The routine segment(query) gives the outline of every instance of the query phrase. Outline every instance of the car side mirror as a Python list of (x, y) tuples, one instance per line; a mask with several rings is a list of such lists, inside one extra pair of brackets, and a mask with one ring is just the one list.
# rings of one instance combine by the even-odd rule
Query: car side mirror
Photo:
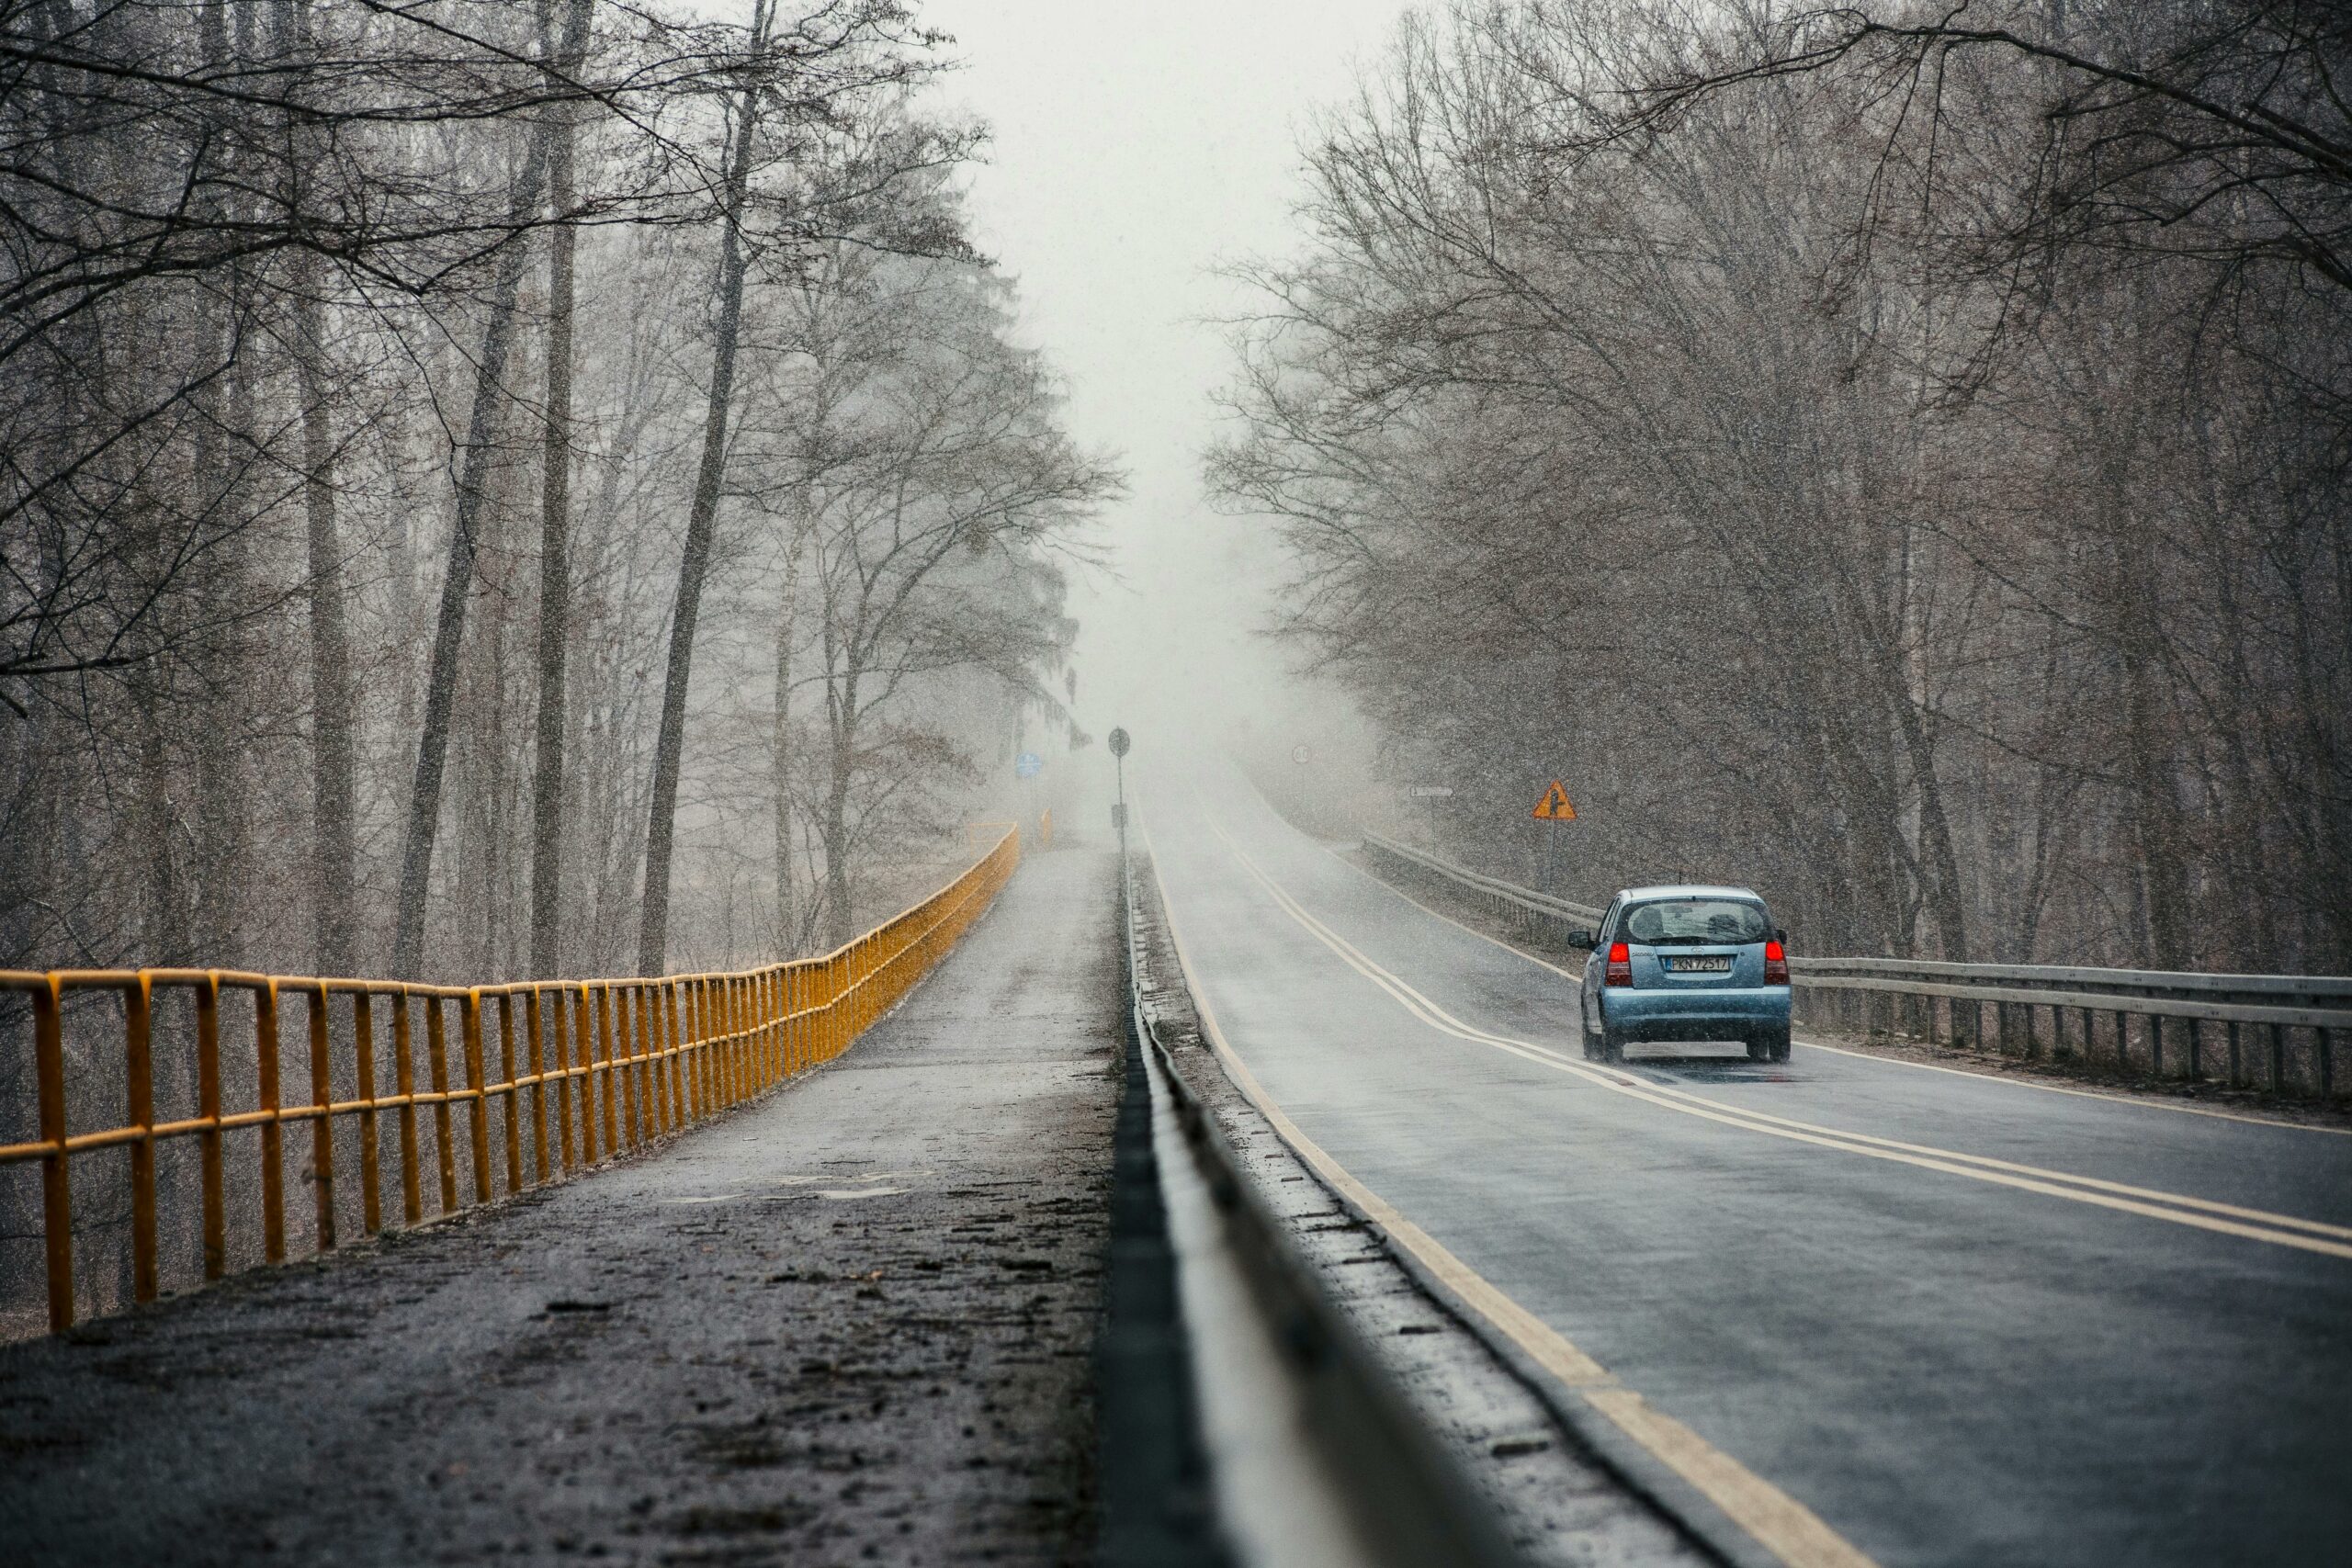
[(1573, 929), (1566, 935), (1566, 945), (1572, 949), (1589, 951), (1598, 947), (1598, 932), (1589, 929)]
[(1775, 928), (1774, 938), (1785, 946), (1790, 941), (1789, 933), (1786, 928)]

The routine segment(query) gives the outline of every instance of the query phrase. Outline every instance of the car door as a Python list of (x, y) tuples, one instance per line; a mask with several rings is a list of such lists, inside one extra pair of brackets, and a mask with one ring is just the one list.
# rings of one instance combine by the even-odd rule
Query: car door
[(1606, 956), (1623, 900), (1620, 896), (1607, 908), (1597, 929), (1597, 940), (1594, 948), (1588, 953), (1581, 986), (1582, 1007), (1580, 1022), (1586, 1029), (1597, 1031), (1600, 1028), (1600, 996), (1606, 967)]

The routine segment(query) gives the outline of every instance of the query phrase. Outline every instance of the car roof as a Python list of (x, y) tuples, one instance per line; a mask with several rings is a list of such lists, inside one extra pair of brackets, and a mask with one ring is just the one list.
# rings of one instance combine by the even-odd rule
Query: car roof
[(1763, 902), (1759, 895), (1748, 888), (1714, 885), (1655, 885), (1620, 890), (1619, 897), (1629, 899), (1675, 897), (1724, 897)]

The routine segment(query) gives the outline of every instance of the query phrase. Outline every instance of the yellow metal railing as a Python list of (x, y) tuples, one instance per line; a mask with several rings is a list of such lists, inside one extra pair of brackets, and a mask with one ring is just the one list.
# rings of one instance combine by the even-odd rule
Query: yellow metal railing
[[(230, 1268), (226, 1134), (251, 1128), (258, 1134), (260, 1255), (271, 1264), (287, 1257), (284, 1130), (307, 1122), (316, 1251), (335, 1246), (338, 1224), (334, 1127), (339, 1118), (356, 1122), (363, 1230), (381, 1229), (380, 1121), (394, 1121), (403, 1222), (424, 1219), (419, 1113), (430, 1110), (439, 1214), (492, 1201), (494, 1153), (509, 1195), (692, 1125), (842, 1052), (930, 969), (1009, 880), (1021, 856), (1018, 831), (1006, 831), (982, 858), (938, 892), (827, 955), (738, 972), (457, 987), (191, 969), (0, 972), (0, 990), (30, 994), (39, 1139), (0, 1146), (0, 1166), (40, 1161), (49, 1322), (57, 1330), (75, 1321), (72, 1163), (75, 1156), (120, 1146), (129, 1150), (130, 1294), (141, 1303), (160, 1294), (156, 1150), (166, 1139), (197, 1139), (203, 1277), (219, 1280)], [(85, 993), (111, 993), (120, 999), (126, 1108), (121, 1124), (76, 1132), (69, 1124), (66, 1009)], [(157, 1121), (153, 1040), (158, 1000), (179, 992), (193, 998), (196, 1114)], [(220, 1038), (223, 994), (250, 994), (253, 1104), (236, 1110), (224, 1105)], [(308, 1095), (288, 1105), (282, 1089), (281, 1003), (298, 995), (306, 1003)], [(347, 998), (350, 1095), (335, 1098), (336, 1002)], [(378, 1022), (390, 1023), (391, 1093), (379, 1092)], [(422, 1013), (425, 1089), (416, 1087), (418, 1014)]]

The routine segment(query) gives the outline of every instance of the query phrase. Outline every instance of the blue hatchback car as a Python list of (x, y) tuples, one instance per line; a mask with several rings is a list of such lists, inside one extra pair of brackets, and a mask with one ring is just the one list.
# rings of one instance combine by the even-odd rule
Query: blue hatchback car
[(1570, 945), (1589, 950), (1581, 991), (1583, 1051), (1587, 1058), (1622, 1062), (1628, 1043), (1726, 1041), (1741, 1042), (1755, 1061), (1786, 1061), (1790, 1052), (1791, 992), (1783, 931), (1772, 926), (1762, 898), (1744, 887), (1659, 885), (1619, 892), (1596, 930), (1573, 932)]

